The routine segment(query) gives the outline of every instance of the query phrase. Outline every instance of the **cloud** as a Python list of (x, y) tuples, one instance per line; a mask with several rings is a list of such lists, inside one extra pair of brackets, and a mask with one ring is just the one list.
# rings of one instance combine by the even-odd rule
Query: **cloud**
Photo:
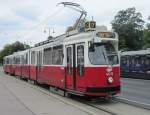
[[(55, 33), (51, 35), (56, 36), (60, 34), (64, 33), (66, 28), (75, 22), (75, 20), (79, 17), (79, 13), (76, 12), (68, 8), (64, 8), (61, 5), (57, 7), (56, 6), (57, 3), (62, 2), (62, 0), (30, 0), (0, 0), (0, 42), (1, 40), (0, 49), (6, 44), (17, 40), (33, 44), (41, 41), (46, 39), (48, 35), (48, 33), (43, 33), (44, 29), (49, 27), (52, 33), (53, 28), (55, 29)], [(138, 11), (142, 13), (143, 17), (143, 19), (147, 21), (147, 17), (150, 15), (149, 13), (150, 9), (149, 7), (150, 1), (146, 0), (76, 0), (73, 2), (76, 2), (82, 5), (88, 13), (87, 17), (89, 20), (93, 16), (95, 21), (96, 20), (98, 25), (105, 25), (111, 28), (111, 26), (110, 22), (111, 22), (118, 11), (124, 9), (131, 7), (135, 7)], [(66, 0), (69, 1), (73, 1), (71, 0)]]
[(18, 9), (14, 11), (16, 15), (24, 18), (28, 20), (35, 21), (36, 21), (38, 16), (39, 16), (39, 12), (36, 11), (36, 9), (28, 7), (26, 8), (24, 8)]

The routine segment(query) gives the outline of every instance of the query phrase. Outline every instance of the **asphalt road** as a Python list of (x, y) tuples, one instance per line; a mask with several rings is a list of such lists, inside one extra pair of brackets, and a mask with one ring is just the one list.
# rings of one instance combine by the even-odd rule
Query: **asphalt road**
[(135, 79), (127, 78), (121, 78), (122, 86), (122, 91), (120, 95), (118, 96), (124, 98), (134, 101), (135, 101), (139, 103), (142, 103), (150, 105), (150, 80)]

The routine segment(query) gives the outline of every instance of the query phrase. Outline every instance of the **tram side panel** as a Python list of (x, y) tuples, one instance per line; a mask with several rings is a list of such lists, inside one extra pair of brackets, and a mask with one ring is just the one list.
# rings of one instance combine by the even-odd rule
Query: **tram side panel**
[(30, 69), (29, 71), (30, 67), (29, 65), (22, 65), (22, 77), (29, 79), (29, 73)]
[(4, 72), (9, 73), (10, 68), (9, 59), (10, 58), (6, 57), (2, 60), (4, 60), (3, 63), (3, 68)]
[(43, 69), (42, 74), (43, 72), (42, 76), (42, 80), (47, 84), (51, 86), (53, 86), (59, 88), (64, 89), (64, 85), (65, 79), (64, 81), (65, 77), (65, 68), (61, 66), (44, 66)]
[[(104, 96), (108, 94), (106, 93), (113, 92), (115, 94), (119, 93), (120, 91), (120, 82), (119, 71), (119, 67), (114, 67), (113, 70), (114, 75), (113, 76), (113, 83), (110, 84), (108, 81), (108, 78), (106, 74), (106, 69), (108, 68), (104, 67), (85, 67), (85, 69), (84, 76), (79, 76), (77, 72), (77, 76), (76, 79), (77, 91), (78, 91), (86, 93), (90, 95), (99, 95)], [(76, 71), (78, 71), (77, 69)]]
[(20, 77), (21, 75), (22, 77), (22, 66), (19, 64), (15, 64), (15, 75)]
[(3, 70), (6, 74), (7, 71), (6, 70), (6, 64), (4, 64), (3, 66)]
[(6, 73), (9, 73), (9, 66), (11, 65), (6, 64), (5, 66), (4, 64), (4, 69)]
[(4, 70), (7, 74), (8, 72), (8, 65), (6, 63), (4, 66)]
[(30, 69), (29, 67), (30, 71), (29, 69), (30, 75), (30, 79), (36, 81), (37, 79), (36, 80), (37, 76), (36, 78), (37, 74), (37, 69), (36, 65), (30, 65)]
[(14, 68), (12, 63), (10, 66), (10, 74), (13, 75), (14, 73)]

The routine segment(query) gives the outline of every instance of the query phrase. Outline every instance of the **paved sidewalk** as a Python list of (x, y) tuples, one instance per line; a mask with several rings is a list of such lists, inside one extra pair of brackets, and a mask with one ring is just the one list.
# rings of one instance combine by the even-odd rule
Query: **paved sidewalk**
[(2, 81), (1, 76), (0, 79), (0, 115), (36, 115), (31, 111), (21, 102), (20, 101), (12, 92), (8, 89), (7, 88)]
[(58, 100), (52, 97), (48, 97), (42, 93), (38, 91), (33, 88), (26, 85), (24, 86), (14, 81), (9, 79), (5, 79), (0, 76), (0, 115), (88, 115), (87, 113), (80, 110), (79, 109), (61, 102), (61, 101)]
[[(104, 112), (101, 112), (97, 111), (97, 112), (94, 110), (89, 108), (84, 105), (77, 104), (79, 103), (77, 102), (71, 102), (71, 100), (63, 97), (62, 96), (58, 96), (60, 99), (56, 98), (53, 96), (54, 94), (49, 93), (49, 95), (45, 94), (41, 91), (35, 86), (17, 79), (12, 76), (6, 75), (0, 69), (0, 115), (87, 115), (91, 114), (100, 115), (108, 115)], [(62, 99), (61, 98), (66, 101), (59, 101)]]

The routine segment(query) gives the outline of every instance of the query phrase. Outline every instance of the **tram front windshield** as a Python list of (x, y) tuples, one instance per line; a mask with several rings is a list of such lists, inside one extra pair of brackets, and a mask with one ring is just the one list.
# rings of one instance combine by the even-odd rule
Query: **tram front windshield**
[(92, 64), (97, 65), (103, 65), (110, 64), (112, 65), (120, 63), (118, 61), (118, 56), (117, 51), (116, 51), (114, 46), (110, 43), (95, 43), (97, 44), (93, 44), (89, 46), (89, 58)]

